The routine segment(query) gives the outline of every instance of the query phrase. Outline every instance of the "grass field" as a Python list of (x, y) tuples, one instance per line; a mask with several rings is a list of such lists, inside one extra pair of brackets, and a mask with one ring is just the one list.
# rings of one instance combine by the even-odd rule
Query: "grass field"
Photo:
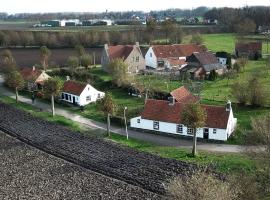
[[(233, 54), (235, 46), (236, 38), (235, 34), (229, 33), (225, 33), (223, 34), (202, 34), (203, 40), (203, 44), (210, 50), (214, 52), (221, 51), (225, 51)], [(257, 40), (264, 41), (263, 44), (263, 54), (266, 54), (267, 46), (267, 44), (263, 37), (259, 35), (256, 35), (256, 37), (254, 36), (246, 36), (247, 39), (252, 40)], [(189, 43), (191, 38), (191, 35), (188, 35), (183, 38), (183, 42), (185, 43)], [(270, 47), (269, 45), (269, 49), (270, 51)]]

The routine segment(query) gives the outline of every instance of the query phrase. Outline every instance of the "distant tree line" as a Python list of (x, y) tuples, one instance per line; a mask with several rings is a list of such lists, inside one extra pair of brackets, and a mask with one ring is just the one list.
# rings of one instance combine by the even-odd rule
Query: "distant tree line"
[[(152, 22), (147, 25), (147, 27), (137, 26), (136, 25), (131, 27), (130, 30), (120, 31), (92, 31), (70, 32), (52, 32), (46, 31), (15, 31), (11, 30), (7, 31), (0, 31), (0, 46), (5, 47), (9, 47), (20, 46), (24, 47), (35, 46), (46, 46), (50, 48), (65, 47), (74, 47), (77, 45), (81, 45), (85, 47), (90, 47), (103, 45), (106, 43), (113, 45), (122, 44), (134, 44), (135, 42), (139, 42), (142, 44), (147, 44), (151, 43), (155, 41), (159, 43), (180, 43), (182, 39), (183, 33), (182, 29), (176, 24), (172, 20), (167, 20), (160, 23)], [(162, 41), (162, 39), (166, 39), (166, 41)]]
[(109, 12), (93, 13), (89, 12), (81, 13), (77, 12), (51, 13), (18, 13), (9, 15), (8, 13), (0, 13), (0, 19), (5, 20), (19, 20), (24, 19), (22, 20), (36, 21), (43, 20), (64, 19), (78, 19), (82, 20), (93, 19), (102, 19), (106, 18), (114, 20), (121, 19), (131, 19), (135, 16), (141, 19), (145, 19), (146, 16), (151, 16), (157, 19), (163, 19), (168, 17), (170, 18), (193, 17), (197, 17), (202, 16), (210, 9), (206, 7), (199, 7), (194, 9), (170, 9), (158, 11), (145, 12), (141, 11), (137, 11), (115, 12)]
[(206, 12), (204, 15), (205, 19), (213, 20), (217, 19), (219, 22), (219, 24), (226, 26), (229, 31), (236, 31), (238, 25), (242, 23), (245, 20), (250, 20), (248, 21), (250, 22), (245, 24), (250, 24), (253, 22), (257, 28), (260, 26), (269, 26), (270, 24), (270, 7), (262, 6), (258, 6), (254, 7), (233, 8), (215, 8)]

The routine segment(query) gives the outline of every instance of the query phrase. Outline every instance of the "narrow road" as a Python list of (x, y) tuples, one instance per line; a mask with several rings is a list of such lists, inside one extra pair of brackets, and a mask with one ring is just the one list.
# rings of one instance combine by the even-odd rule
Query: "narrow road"
[[(128, 129), (129, 137), (153, 143), (162, 146), (166, 146), (183, 148), (192, 149), (192, 141), (180, 138), (176, 138), (160, 135), (131, 130)], [(62, 108), (56, 107), (55, 111), (57, 115), (59, 115), (79, 123), (83, 126), (90, 129), (97, 129), (106, 130), (106, 124), (89, 119), (73, 113)], [(242, 152), (245, 148), (244, 146), (238, 145), (217, 144), (198, 142), (197, 145), (198, 150), (208, 151), (215, 152), (234, 153), (238, 153)], [(42, 102), (37, 99), (33, 105), (31, 99), (21, 96), (20, 95), (19, 101), (33, 106), (44, 111), (50, 112), (50, 105), (46, 103)], [(3, 79), (0, 74), (0, 94), (10, 97), (15, 99), (15, 94), (3, 86)], [(125, 128), (121, 127), (111, 126), (111, 131), (117, 134), (122, 135), (126, 135)]]

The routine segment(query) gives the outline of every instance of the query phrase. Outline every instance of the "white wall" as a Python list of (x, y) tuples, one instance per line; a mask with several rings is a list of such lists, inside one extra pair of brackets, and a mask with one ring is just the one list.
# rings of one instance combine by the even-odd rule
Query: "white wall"
[[(145, 60), (146, 66), (156, 69), (154, 68), (157, 68), (157, 57), (156, 57), (152, 48), (153, 47), (150, 47), (147, 52), (145, 56)], [(152, 53), (152, 57), (151, 55)]]
[[(183, 126), (183, 134), (177, 133), (177, 124), (164, 122), (159, 122), (159, 130), (154, 130), (153, 127), (153, 121), (151, 120), (143, 119), (140, 117), (135, 117), (130, 120), (130, 127), (135, 128), (148, 130), (155, 131), (163, 132), (168, 133), (192, 137), (194, 135), (191, 135), (187, 134), (187, 127)], [(209, 139), (216, 140), (226, 141), (228, 139), (227, 134), (227, 130), (225, 129), (216, 129), (216, 133), (213, 133), (214, 128), (211, 128), (205, 127), (209, 129)], [(199, 138), (203, 138), (203, 128), (201, 128), (197, 130), (197, 137)], [(140, 119), (140, 123), (137, 123), (137, 119)]]
[[(87, 84), (87, 85), (83, 91), (80, 96), (78, 96), (68, 93), (63, 92), (61, 93), (61, 97), (62, 99), (62, 94), (66, 94), (71, 95), (71, 100), (61, 99), (64, 101), (71, 103), (73, 103), (73, 97), (75, 97), (75, 102), (80, 106), (84, 106), (92, 102), (96, 102), (98, 99), (98, 94), (100, 94), (100, 98), (103, 98), (105, 95), (105, 93), (97, 90), (93, 87), (91, 85)], [(87, 96), (90, 96), (90, 100), (87, 100)]]
[[(92, 102), (96, 102), (98, 99), (98, 94), (100, 94), (100, 98), (102, 98), (106, 95), (105, 94), (104, 92), (101, 92), (97, 90), (93, 87), (91, 85), (87, 84), (87, 85), (83, 91), (80, 96), (80, 105), (84, 105), (83, 106), (88, 104)], [(90, 96), (91, 100), (86, 100), (87, 95), (88, 96)]]

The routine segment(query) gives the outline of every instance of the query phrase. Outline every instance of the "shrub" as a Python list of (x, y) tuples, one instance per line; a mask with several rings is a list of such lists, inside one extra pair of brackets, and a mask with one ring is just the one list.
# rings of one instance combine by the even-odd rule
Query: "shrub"
[(191, 176), (193, 177), (183, 179), (178, 177), (171, 181), (169, 185), (168, 190), (169, 195), (172, 199), (179, 200), (210, 200), (208, 199), (215, 200), (230, 200), (237, 199), (239, 193), (236, 187), (232, 187), (229, 182), (223, 181), (219, 179), (213, 175), (202, 172), (198, 172)]

